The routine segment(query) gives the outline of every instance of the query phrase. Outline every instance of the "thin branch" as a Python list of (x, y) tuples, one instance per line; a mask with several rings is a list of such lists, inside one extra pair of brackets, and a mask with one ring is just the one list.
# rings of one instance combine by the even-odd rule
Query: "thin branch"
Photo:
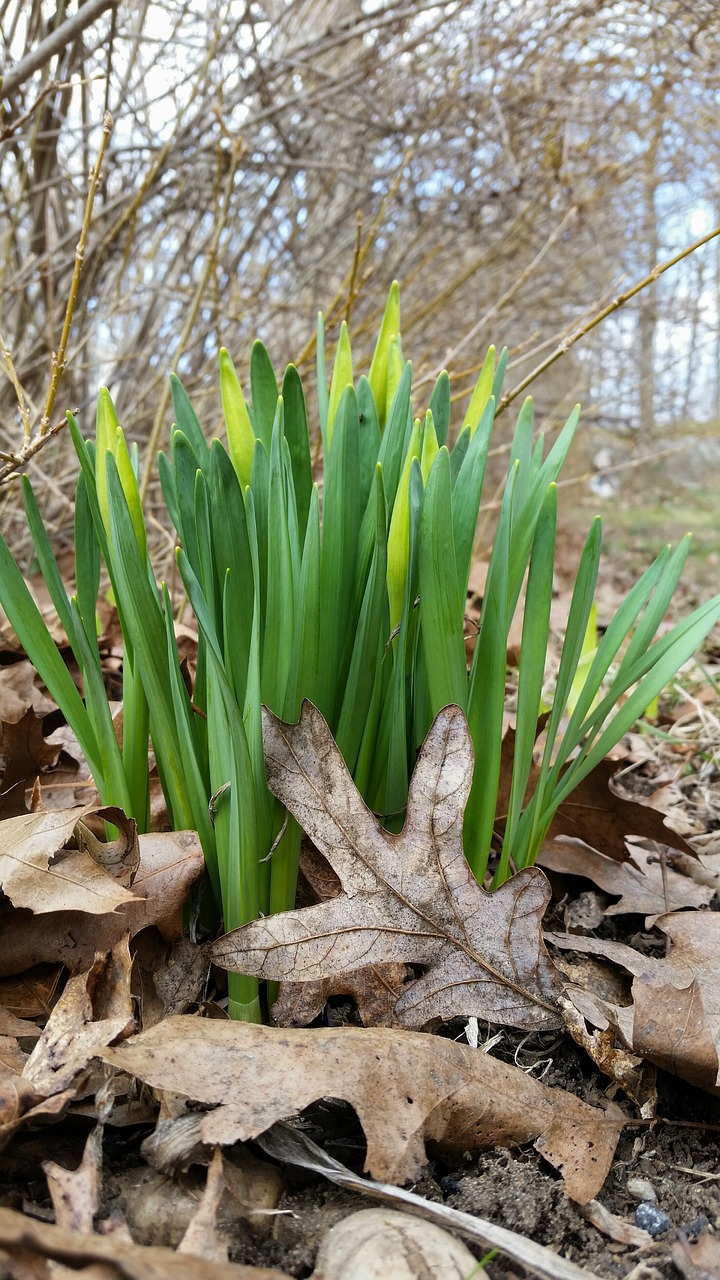
[[(206, 253), (204, 264), (173, 359), (173, 369), (177, 364), (185, 350), (197, 317), (211, 271), (214, 269), (219, 242), (231, 210), (231, 199), (235, 173), (244, 149), (243, 138), (238, 138), (234, 144), (231, 162), (225, 182), (225, 203), (222, 215), (218, 217), (211, 241)], [(153, 423), (147, 445), (144, 469), (140, 485), (141, 502), (145, 500), (153, 471), (156, 450), (171, 392), (170, 380), (166, 377), (160, 402)]]
[(65, 426), (66, 418), (62, 419), (50, 429), (50, 422), (60, 381), (66, 365), (66, 354), (91, 221), (95, 196), (100, 185), (102, 165), (113, 124), (111, 116), (107, 111), (104, 116), (102, 136), (95, 166), (90, 176), (88, 192), (80, 235), (76, 250), (74, 267), (60, 340), (57, 352), (53, 353), (51, 379), (44, 410), (37, 434), (30, 439), (26, 400), (13, 366), (9, 351), (3, 340), (3, 356), (16, 392), (25, 435), (25, 442), (20, 452), (1, 455), (6, 461), (0, 472), (0, 484), (7, 482)]
[(113, 126), (113, 119), (109, 112), (104, 113), (102, 136), (95, 166), (90, 176), (89, 187), (80, 235), (76, 250), (74, 267), (58, 351), (53, 355), (51, 380), (44, 411), (39, 428), (40, 435), (44, 436), (48, 429), (59, 384), (66, 365), (66, 353), (85, 254), (95, 197), (100, 184), (102, 164)]
[(594, 329), (605, 319), (654, 282), (664, 273), (707, 243), (720, 236), (720, 224), (712, 230), (664, 262), (657, 264), (648, 274), (626, 291), (619, 295), (576, 331), (567, 334), (553, 352), (524, 378), (509, 392), (501, 398), (497, 412), (499, 414), (538, 377), (561, 358), (582, 338)]
[(17, 374), (10, 350), (2, 334), (0, 332), (0, 351), (4, 360), (7, 373), (15, 392), (19, 411), (23, 426), (24, 441), (27, 445), (31, 435), (31, 415), (24, 389)]
[(86, 4), (62, 23), (44, 40), (20, 60), (3, 75), (0, 91), (3, 98), (9, 97), (38, 70), (69, 45), (106, 10), (116, 4), (118, 0), (89, 0)]
[[(63, 418), (42, 435), (38, 433), (24, 445), (18, 453), (9, 455), (0, 452), (0, 459), (8, 459), (0, 470), (0, 484), (7, 483), (16, 476), (17, 472), (25, 467), (26, 463), (36, 456), (66, 425), (67, 419)], [(75, 408), (74, 413), (79, 412)]]

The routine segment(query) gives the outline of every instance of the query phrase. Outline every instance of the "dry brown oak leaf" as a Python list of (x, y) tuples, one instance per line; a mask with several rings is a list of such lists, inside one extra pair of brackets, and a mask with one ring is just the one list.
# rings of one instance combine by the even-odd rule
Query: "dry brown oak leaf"
[[(611, 784), (622, 766), (622, 761), (604, 759), (576, 786), (566, 801), (559, 806), (548, 831), (548, 839), (565, 835), (582, 841), (606, 856), (618, 862), (626, 862), (632, 855), (626, 844), (626, 836), (635, 836), (656, 841), (679, 850), (696, 859), (698, 854), (689, 843), (666, 822), (666, 815), (646, 802), (641, 803), (617, 792)], [(509, 803), (515, 748), (515, 730), (509, 729), (503, 738), (496, 818), (496, 827), (503, 831)], [(526, 800), (530, 798), (540, 774), (540, 764), (533, 764), (526, 792)], [(538, 734), (544, 727), (548, 715), (542, 715), (538, 722)]]
[(180, 1093), (211, 1108), (202, 1118), (199, 1137), (207, 1145), (248, 1141), (322, 1097), (342, 1098), (355, 1109), (367, 1140), (366, 1170), (377, 1180), (398, 1183), (415, 1180), (426, 1162), (425, 1141), (453, 1153), (533, 1141), (544, 1158), (562, 1172), (568, 1196), (583, 1203), (595, 1197), (610, 1167), (624, 1117), (616, 1106), (602, 1111), (561, 1090), (549, 1088), (516, 1067), (442, 1037), (385, 1028), (356, 1028), (291, 1030), (187, 1016), (172, 1017), (114, 1047), (98, 1048), (97, 1057), (157, 1089)]
[(641, 954), (626, 944), (610, 940), (549, 933), (548, 938), (555, 946), (605, 957), (633, 974), (632, 1005), (618, 1006), (599, 999), (592, 991), (585, 993), (591, 1003), (581, 1002), (578, 1006), (589, 1021), (596, 1012), (598, 1026), (605, 1020), (615, 1026), (629, 1049), (671, 1073), (716, 1094), (720, 1094), (720, 914), (711, 911), (672, 912), (649, 920), (669, 938), (673, 946), (669, 955), (661, 958)]
[[(129, 893), (85, 852), (76, 851), (71, 862), (60, 862), (58, 872), (78, 862), (92, 872), (95, 889), (67, 903), (66, 882), (43, 868), (26, 868), (29, 886), (46, 885), (46, 913), (39, 922), (29, 910), (0, 906), (0, 975), (13, 975), (44, 962), (60, 961), (74, 973), (90, 968), (97, 950), (111, 950), (127, 932), (132, 936), (155, 924), (167, 940), (182, 936), (184, 904), (193, 885), (203, 874), (204, 860), (196, 832), (150, 832), (139, 837), (140, 864)], [(23, 901), (35, 909), (36, 898), (26, 894)], [(57, 818), (57, 812), (39, 817)], [(0, 853), (0, 874), (4, 861)], [(0, 824), (1, 837), (6, 824)]]
[(95, 914), (105, 914), (134, 901), (136, 897), (105, 871), (85, 848), (67, 848), (75, 835), (78, 824), (97, 809), (93, 806), (77, 806), (66, 809), (28, 813), (4, 820), (0, 825), (0, 888), (17, 908), (28, 908), (36, 914), (67, 910)]
[(619, 901), (605, 906), (603, 914), (607, 916), (626, 913), (648, 915), (689, 907), (700, 908), (708, 905), (715, 892), (711, 886), (700, 884), (667, 866), (663, 871), (659, 856), (635, 845), (629, 846), (632, 862), (620, 863), (598, 852), (583, 842), (562, 837), (546, 841), (538, 856), (538, 863), (545, 868), (562, 874), (586, 878), (611, 895), (617, 896)]
[(364, 804), (319, 711), (306, 701), (298, 725), (287, 725), (263, 708), (263, 730), (268, 784), (330, 863), (342, 883), (342, 894), (327, 902), (259, 920), (220, 939), (211, 949), (212, 960), (226, 968), (272, 980), (315, 981), (383, 962), (404, 962), (427, 966), (427, 973), (406, 986), (394, 1007), (395, 1024), (416, 1029), (439, 1019), (470, 1015), (526, 1030), (561, 1025), (556, 999), (563, 989), (542, 941), (541, 921), (550, 893), (545, 876), (534, 868), (521, 871), (492, 895), (477, 884), (463, 854), (462, 824), (473, 773), (472, 744), (463, 711), (454, 705), (440, 711), (421, 749), (409, 789), (406, 822), (401, 834), (389, 834)]
[(60, 745), (48, 743), (43, 734), (44, 716), (38, 715), (32, 707), (28, 708), (17, 721), (3, 721), (0, 725), (0, 738), (5, 759), (5, 764), (0, 791), (0, 817), (7, 818), (26, 813), (25, 789), (41, 774), (56, 764), (61, 751)]

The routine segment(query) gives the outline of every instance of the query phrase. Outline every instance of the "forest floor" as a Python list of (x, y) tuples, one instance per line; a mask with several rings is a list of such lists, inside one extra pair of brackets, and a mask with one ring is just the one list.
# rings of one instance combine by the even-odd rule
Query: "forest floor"
[[(618, 1103), (626, 1120), (605, 1183), (587, 1206), (570, 1199), (559, 1172), (528, 1142), (451, 1154), (428, 1145), (429, 1162), (411, 1187), (423, 1199), (492, 1221), (533, 1240), (597, 1276), (657, 1280), (705, 1280), (720, 1272), (720, 1094), (657, 1067), (657, 1103), (646, 1113), (564, 1030), (523, 1033), (488, 1024), (480, 1026), (480, 1054), (484, 1041), (494, 1057), (596, 1108)], [(662, 808), (698, 851), (707, 893), (702, 912), (720, 913), (720, 706), (717, 653), (711, 641), (700, 665), (692, 665), (662, 698), (659, 722), (629, 736), (623, 751), (622, 788), (641, 799), (662, 794)], [(156, 1109), (141, 1086), (132, 1106), (146, 1105), (147, 1114), (138, 1121), (136, 1111), (105, 1125), (101, 1153), (96, 1159), (92, 1221), (123, 1223), (134, 1244), (177, 1247), (200, 1201), (206, 1175), (196, 1165), (168, 1177), (150, 1168), (141, 1145), (153, 1131)], [(332, 1184), (318, 1174), (286, 1162), (269, 1208), (240, 1213), (217, 1209), (216, 1226), (226, 1226), (230, 1261), (305, 1278), (313, 1274), (318, 1247), (333, 1224), (374, 1201)], [(718, 564), (713, 508), (708, 494), (688, 497), (631, 513), (621, 500), (604, 506), (607, 555), (598, 593), (599, 623), (607, 622), (632, 579), (665, 540), (674, 541), (690, 526), (699, 532), (680, 601), (682, 608), (709, 594)], [(0, 1155), (0, 1207), (14, 1208), (41, 1225), (58, 1219), (57, 1202), (47, 1189), (48, 1160), (66, 1169), (78, 1170), (99, 1111), (81, 1098), (35, 1124), (16, 1125)], [(669, 945), (649, 911), (609, 912), (619, 895), (585, 875), (550, 870), (553, 899), (543, 923), (548, 934), (565, 929), (612, 944), (621, 943), (652, 960), (665, 958)], [(304, 1110), (298, 1123), (304, 1132), (348, 1168), (362, 1174), (367, 1143), (355, 1110), (342, 1098), (322, 1098)], [(599, 505), (590, 499), (578, 502), (563, 532), (558, 555), (558, 613), (571, 588), (581, 535)], [(33, 976), (41, 989), (49, 964), (1, 979), (0, 1005), (20, 1019), (32, 1019)], [(332, 995), (315, 1025), (323, 1027), (358, 1026), (358, 1012), (351, 998)], [(30, 1256), (9, 1246), (0, 1231), (0, 1275), (47, 1275), (35, 1257), (38, 1269), (23, 1270)], [(484, 1264), (492, 1280), (524, 1273), (500, 1254)], [(466, 1044), (467, 1022), (455, 1018), (442, 1026), (442, 1037)], [(245, 1159), (246, 1143), (225, 1147), (228, 1164)], [(185, 1008), (223, 1017), (220, 1005), (200, 1001)], [(587, 908), (599, 912), (588, 929), (577, 914)], [(46, 1007), (51, 1007), (66, 978), (58, 974)], [(642, 1244), (631, 1233), (636, 1226), (650, 1229)], [(487, 1251), (470, 1240), (469, 1248), (479, 1261)], [(550, 947), (554, 959), (583, 959)], [(33, 1043), (19, 1034), (15, 1039), (21, 1053)], [(250, 1152), (267, 1167), (267, 1156), (251, 1145)], [(710, 1245), (701, 1257), (696, 1241)], [(438, 1275), (417, 1269), (407, 1275)]]

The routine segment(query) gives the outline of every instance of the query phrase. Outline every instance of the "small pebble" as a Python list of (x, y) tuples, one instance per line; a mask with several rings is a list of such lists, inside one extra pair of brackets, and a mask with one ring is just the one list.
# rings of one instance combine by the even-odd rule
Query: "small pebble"
[(654, 1238), (666, 1232), (672, 1225), (672, 1219), (654, 1203), (644, 1201), (637, 1208), (635, 1214), (635, 1221), (637, 1226), (645, 1230)]
[(637, 1200), (654, 1202), (658, 1199), (655, 1190), (651, 1182), (646, 1178), (635, 1176), (627, 1179), (627, 1191)]

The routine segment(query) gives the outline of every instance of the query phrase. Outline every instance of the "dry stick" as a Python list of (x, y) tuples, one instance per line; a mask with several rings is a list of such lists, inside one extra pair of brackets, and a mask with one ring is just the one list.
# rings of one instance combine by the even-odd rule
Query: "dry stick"
[[(330, 323), (334, 314), (345, 302), (351, 280), (356, 277), (375, 240), (387, 210), (393, 201), (402, 181), (404, 172), (413, 154), (413, 149), (409, 148), (405, 153), (402, 160), (361, 245), (354, 255), (353, 262), (349, 271), (341, 282), (332, 301), (325, 313), (325, 320)], [(296, 363), (299, 369), (311, 358), (315, 349), (317, 338), (316, 332), (307, 342)], [(353, 291), (356, 298), (359, 291), (356, 285)]]
[(574, 344), (600, 324), (606, 318), (647, 287), (652, 284), (665, 272), (677, 264), (696, 250), (720, 235), (720, 225), (703, 236), (663, 263), (658, 263), (647, 275), (625, 292), (619, 295), (578, 330), (567, 335), (554, 351), (500, 400), (496, 416), (500, 413), (537, 378), (569, 351)]
[(474, 339), (487, 322), (513, 299), (528, 279), (541, 264), (543, 260), (576, 215), (579, 207), (573, 205), (555, 228), (532, 260), (517, 277), (508, 289), (480, 318), (464, 336), (453, 349), (447, 352), (443, 365), (433, 374), (426, 375), (421, 382), (435, 379), (442, 369), (446, 368), (468, 342)]
[(75, 40), (106, 10), (115, 4), (117, 0), (87, 0), (87, 3), (53, 30), (50, 34), (6, 72), (2, 78), (1, 97), (9, 97), (38, 70)]
[(356, 242), (353, 262), (348, 289), (348, 294), (345, 312), (345, 323), (350, 326), (352, 307), (356, 297), (355, 290), (355, 284), (362, 246), (362, 229), (363, 221), (362, 214), (359, 210), (356, 214)]
[(57, 90), (68, 88), (70, 84), (61, 82), (55, 79), (51, 79), (46, 84), (30, 107), (20, 116), (6, 124), (0, 125), (0, 141), (4, 141), (30, 120), (34, 112), (42, 103), (47, 96)]
[(42, 419), (35, 437), (26, 441), (22, 449), (10, 458), (0, 472), (0, 483), (6, 482), (51, 439), (61, 430), (65, 423), (65, 418), (50, 430), (50, 422), (60, 381), (66, 365), (66, 354), (92, 216), (95, 197), (100, 184), (102, 164), (113, 126), (112, 116), (106, 111), (103, 120), (103, 129), (97, 159), (89, 180), (89, 187), (80, 235), (76, 249), (73, 273), (58, 350), (53, 354), (51, 379)]
[(44, 412), (40, 424), (40, 436), (44, 436), (48, 429), (60, 380), (64, 371), (66, 362), (66, 354), (91, 221), (95, 196), (100, 185), (102, 164), (113, 126), (113, 119), (109, 112), (104, 112), (103, 129), (96, 163), (90, 177), (89, 188), (80, 236), (76, 249), (74, 267), (59, 346), (52, 359), (52, 375)]
[[(225, 206), (222, 215), (217, 221), (213, 235), (207, 250), (203, 267), (179, 342), (174, 355), (173, 366), (175, 368), (186, 347), (202, 301), (210, 274), (216, 261), (220, 237), (225, 228), (231, 208), (233, 183), (238, 164), (244, 149), (242, 138), (238, 138), (233, 148), (231, 164), (227, 174), (225, 185)], [(147, 444), (144, 469), (140, 486), (141, 503), (145, 501), (153, 470), (153, 461), (171, 395), (171, 382), (166, 377), (159, 406), (155, 416)]]
[[(2, 334), (0, 332), (0, 350), (6, 367), (6, 371), (14, 389), (23, 426), (24, 442), (28, 442), (31, 436), (31, 413), (24, 390), (16, 371), (11, 353)], [(13, 456), (12, 452), (8, 453), (0, 452), (0, 457), (4, 460), (11, 460)]]

